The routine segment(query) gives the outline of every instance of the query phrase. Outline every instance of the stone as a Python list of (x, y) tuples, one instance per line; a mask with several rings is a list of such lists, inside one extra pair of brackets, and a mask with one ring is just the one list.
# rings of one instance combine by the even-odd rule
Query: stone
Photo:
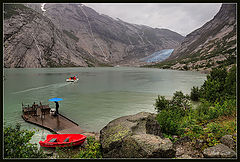
[(183, 154), (183, 155), (177, 158), (178, 159), (192, 159), (192, 157), (186, 154)]
[(192, 145), (191, 139), (187, 136), (180, 138), (179, 140), (174, 143), (174, 147), (176, 150), (176, 158), (190, 158), (188, 157), (195, 158), (203, 158), (203, 156), (201, 152), (197, 147)]
[(99, 141), (99, 138), (100, 134), (95, 132), (86, 132), (82, 133), (82, 134), (88, 137), (94, 137), (95, 139), (95, 140)]
[(127, 137), (122, 144), (122, 148), (120, 152), (121, 152), (121, 157), (132, 158), (169, 158), (174, 157), (176, 152), (173, 148), (173, 145), (170, 139), (164, 139), (158, 136), (157, 136), (150, 134), (137, 134), (139, 135), (135, 135)]
[[(124, 116), (116, 119), (108, 123), (100, 132), (100, 141), (102, 148), (103, 157), (106, 158), (157, 158), (174, 157), (176, 152), (170, 139), (161, 137), (154, 134), (161, 135), (160, 128), (155, 121), (156, 114), (145, 112), (141, 112), (134, 115)], [(157, 127), (159, 129), (156, 131), (150, 130), (155, 128)]]
[(146, 133), (150, 134), (154, 134), (155, 135), (163, 137), (162, 136), (161, 128), (160, 126), (156, 119), (156, 115), (151, 115), (153, 116), (149, 116), (147, 119), (146, 124)]
[(41, 148), (44, 153), (48, 156), (53, 156), (53, 155), (55, 151), (55, 149), (53, 148), (43, 147)]
[(236, 143), (232, 137), (231, 135), (227, 135), (223, 136), (220, 140), (221, 143), (225, 145), (234, 150), (236, 150)]
[(222, 137), (221, 136), (220, 142), (223, 144), (236, 151), (236, 143), (232, 137), (232, 135), (226, 135)]
[(236, 158), (236, 152), (231, 149), (230, 148), (223, 144), (219, 144), (215, 145), (215, 146), (204, 149), (203, 152), (204, 157), (209, 158)]

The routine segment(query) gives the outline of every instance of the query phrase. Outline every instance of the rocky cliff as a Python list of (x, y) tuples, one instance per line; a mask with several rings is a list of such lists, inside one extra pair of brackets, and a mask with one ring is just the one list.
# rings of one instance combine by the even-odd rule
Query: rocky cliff
[(213, 19), (208, 22), (198, 29), (192, 32), (186, 36), (181, 44), (171, 55), (167, 60), (157, 66), (164, 68), (178, 69), (187, 70), (193, 70), (210, 71), (213, 67), (230, 66), (236, 62), (236, 4), (223, 4), (218, 12)]
[(79, 66), (88, 66), (87, 61), (88, 59), (92, 59), (90, 54), (77, 46), (76, 42), (70, 38), (60, 30), (55, 27), (51, 20), (39, 13), (21, 4), (5, 4), (4, 7), (4, 67), (26, 67), (30, 68), (49, 67)]
[[(9, 17), (5, 16), (4, 23), (4, 56), (5, 67), (42, 67), (65, 66), (97, 66), (101, 64), (113, 64), (131, 63), (162, 49), (174, 48), (180, 44), (184, 37), (179, 34), (167, 29), (163, 29), (151, 28), (147, 26), (131, 24), (118, 19), (114, 19), (106, 15), (101, 15), (92, 9), (79, 3), (61, 4), (47, 3), (44, 7), (44, 12), (40, 3), (32, 4), (27, 3), (25, 8), (17, 6), (13, 9), (15, 14)], [(9, 15), (8, 7), (4, 7), (5, 15)]]

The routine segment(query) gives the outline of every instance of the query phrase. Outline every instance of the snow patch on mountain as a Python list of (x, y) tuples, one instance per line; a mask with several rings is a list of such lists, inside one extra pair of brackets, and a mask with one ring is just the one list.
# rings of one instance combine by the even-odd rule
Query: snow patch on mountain
[(41, 9), (44, 13), (46, 10), (44, 8), (44, 7), (46, 3), (44, 3), (41, 5)]

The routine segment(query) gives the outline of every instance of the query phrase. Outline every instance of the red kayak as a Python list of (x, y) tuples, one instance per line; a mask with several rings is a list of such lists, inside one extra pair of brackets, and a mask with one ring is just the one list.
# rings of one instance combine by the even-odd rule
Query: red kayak
[(85, 140), (86, 138), (87, 137), (81, 134), (49, 134), (48, 136), (47, 134), (47, 139), (45, 141), (41, 141), (39, 142), (40, 146), (45, 147), (65, 147), (81, 145)]

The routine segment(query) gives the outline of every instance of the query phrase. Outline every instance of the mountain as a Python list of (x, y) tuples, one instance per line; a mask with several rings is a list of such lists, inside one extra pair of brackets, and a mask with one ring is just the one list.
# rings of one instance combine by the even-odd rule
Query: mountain
[(74, 40), (70, 38), (65, 34), (61, 30), (57, 29), (50, 19), (35, 11), (21, 4), (4, 4), (4, 67), (11, 68), (20, 67), (24, 68), (55, 67), (82, 66), (88, 66), (88, 60), (95, 60), (89, 53), (78, 47)]
[[(12, 17), (4, 19), (4, 55), (5, 67), (44, 67), (67, 66), (96, 66), (122, 64), (130, 64), (157, 51), (164, 49), (173, 49), (178, 46), (184, 37), (177, 33), (166, 29), (153, 28), (142, 25), (131, 24), (118, 19), (114, 19), (106, 15), (102, 15), (90, 8), (79, 3), (46, 3), (44, 7), (45, 12), (41, 10), (42, 4), (38, 3), (26, 3), (27, 7), (23, 9), (15, 7), (16, 14)], [(19, 25), (22, 21), (25, 23), (21, 28)], [(13, 29), (15, 33), (14, 36), (10, 35)], [(31, 20), (27, 17), (33, 17)], [(29, 33), (34, 32), (33, 35)]]
[(159, 64), (155, 65), (161, 68), (167, 68), (185, 70), (196, 70), (208, 72), (213, 68), (225, 66), (229, 67), (236, 63), (236, 4), (222, 4), (222, 5), (219, 11), (214, 17), (214, 18), (205, 24), (203, 26), (187, 35), (182, 42), (174, 51), (167, 60)]

